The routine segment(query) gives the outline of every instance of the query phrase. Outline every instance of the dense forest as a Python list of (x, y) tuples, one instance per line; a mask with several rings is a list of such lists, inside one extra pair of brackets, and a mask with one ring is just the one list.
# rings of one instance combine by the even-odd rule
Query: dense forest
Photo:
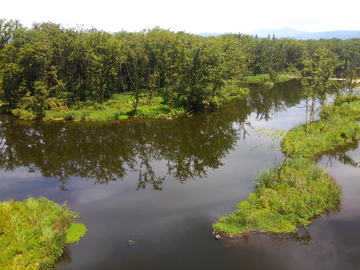
[(336, 61), (322, 61), (324, 70), (329, 62), (332, 68), (344, 73), (354, 70), (360, 66), (360, 39), (300, 40), (281, 38), (259, 38), (242, 34), (228, 34), (217, 37), (203, 37), (183, 32), (174, 32), (160, 28), (148, 29), (138, 32), (122, 32), (110, 33), (95, 29), (85, 29), (81, 26), (74, 28), (67, 28), (51, 22), (41, 23), (34, 23), (30, 29), (23, 27), (19, 21), (0, 20), (0, 103), (7, 104), (14, 114), (19, 115), (25, 111), (32, 111), (38, 118), (42, 118), (46, 110), (63, 111), (72, 108), (81, 109), (85, 106), (100, 107), (108, 100), (120, 94), (131, 101), (131, 111), (136, 112), (140, 103), (151, 104), (156, 97), (161, 97), (161, 104), (168, 109), (170, 117), (176, 108), (183, 108), (185, 112), (203, 111), (210, 107), (219, 106), (231, 97), (240, 96), (248, 81), (249, 76), (268, 74), (268, 81), (274, 83), (280, 75), (291, 70), (303, 70), (313, 64), (304, 60), (319, 57), (331, 58)]

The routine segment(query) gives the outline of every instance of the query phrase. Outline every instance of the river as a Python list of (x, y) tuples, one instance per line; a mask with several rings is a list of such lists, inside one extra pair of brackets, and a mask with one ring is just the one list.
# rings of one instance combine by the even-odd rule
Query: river
[(253, 147), (265, 143), (253, 132), (260, 127), (282, 129), (289, 129), (294, 125), (305, 121), (305, 114), (299, 81), (294, 80), (274, 86), (271, 90), (254, 88), (246, 99), (233, 101), (227, 106), (213, 112), (180, 117), (171, 121), (154, 121), (132, 120), (102, 123), (60, 122), (47, 123), (22, 121), (8, 116), (0, 115), (0, 200), (14, 199), (21, 200), (31, 197), (43, 196), (60, 204), (66, 202), (70, 209), (81, 214), (78, 220), (87, 225), (88, 233), (76, 244), (70, 244), (54, 269), (254, 269), (360, 269), (360, 151), (357, 143), (327, 153), (317, 159), (343, 187), (344, 200), (336, 209), (316, 218), (308, 228), (299, 228), (298, 233), (279, 235), (253, 235), (246, 238), (214, 240), (211, 224), (220, 216), (234, 211), (237, 203), (247, 199), (248, 194), (254, 190), (253, 175), (260, 168), (274, 166), (274, 155), (264, 147), (251, 151)]

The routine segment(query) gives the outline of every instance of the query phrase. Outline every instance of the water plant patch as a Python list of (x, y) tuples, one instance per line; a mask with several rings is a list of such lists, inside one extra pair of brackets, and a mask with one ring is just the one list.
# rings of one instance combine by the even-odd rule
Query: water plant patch
[(74, 219), (80, 216), (77, 213), (70, 211), (65, 204), (59, 205), (43, 197), (35, 198), (30, 197), (22, 202), (10, 200), (0, 203), (0, 269), (45, 269), (52, 268), (56, 260), (62, 255), (63, 251), (68, 243), (78, 242), (80, 238), (85, 235), (86, 231), (85, 225), (81, 223), (74, 223)]

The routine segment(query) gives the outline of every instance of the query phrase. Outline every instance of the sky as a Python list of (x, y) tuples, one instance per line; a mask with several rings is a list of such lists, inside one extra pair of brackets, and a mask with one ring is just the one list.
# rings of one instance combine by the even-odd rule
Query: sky
[(123, 30), (131, 32), (159, 26), (160, 28), (197, 34), (205, 32), (216, 33), (223, 33), (228, 32), (245, 34), (261, 28), (274, 29), (288, 27), (303, 31), (313, 32), (343, 30), (360, 30), (360, 18), (358, 14), (360, 7), (360, 0), (347, 0), (337, 1), (311, 0), (296, 1), (273, 0), (236, 1), (190, 0), (175, 1), (163, 0), (120, 0), (116, 1), (104, 0), (97, 1), (91, 0), (65, 0), (59, 1), (37, 0), (18, 0), (16, 1), (4, 1), (0, 6), (0, 19), (18, 19), (23, 25), (30, 27), (33, 22), (45, 22), (49, 21), (71, 27), (77, 25), (84, 25), (86, 29), (92, 27), (110, 32), (115, 32)]

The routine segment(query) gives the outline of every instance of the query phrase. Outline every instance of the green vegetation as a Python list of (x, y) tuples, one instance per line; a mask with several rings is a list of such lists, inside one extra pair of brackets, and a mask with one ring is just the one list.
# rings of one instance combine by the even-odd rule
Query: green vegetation
[(87, 230), (84, 224), (82, 223), (71, 223), (67, 233), (67, 243), (76, 243), (77, 244), (81, 237), (84, 237), (87, 231)]
[(304, 87), (304, 94), (306, 103), (305, 107), (306, 111), (306, 122), (305, 129), (308, 130), (309, 123), (314, 122), (316, 112), (315, 107), (317, 99), (320, 100), (322, 107), (322, 112), (325, 119), (326, 119), (328, 115), (326, 103), (327, 99), (327, 92), (331, 83), (330, 79), (333, 75), (335, 68), (339, 65), (339, 61), (335, 54), (327, 49), (320, 48), (310, 56), (301, 60), (303, 67), (302, 72), (302, 77), (301, 81)]
[[(274, 82), (271, 82), (270, 79), (270, 75), (268, 74), (258, 74), (260, 75), (253, 76), (251, 75), (246, 77), (245, 79), (246, 83), (250, 85), (253, 84), (261, 84), (266, 86), (269, 84), (275, 85), (274, 84)], [(276, 78), (275, 82), (278, 83), (284, 82), (290, 80), (292, 76), (286, 73), (285, 73), (283, 74), (279, 74)]]
[[(326, 56), (331, 56), (331, 64), (336, 68), (345, 72), (349, 78), (350, 74), (356, 75), (357, 68), (360, 64), (360, 39), (343, 40), (312, 40), (274, 39), (258, 38), (241, 34), (228, 34), (217, 37), (203, 37), (182, 32), (173, 32), (159, 28), (149, 29), (133, 33), (123, 31), (111, 33), (95, 29), (69, 28), (53, 23), (34, 23), (30, 29), (25, 28), (17, 21), (0, 20), (0, 99), (7, 105), (0, 110), (10, 111), (15, 115), (25, 119), (72, 119), (94, 121), (122, 119), (133, 116), (171, 118), (178, 113), (202, 111), (221, 106), (231, 98), (242, 95), (247, 84), (260, 83), (270, 88), (277, 82), (288, 79), (282, 75), (292, 69), (310, 71), (306, 63), (323, 63), (319, 61), (307, 62), (303, 59), (326, 59), (317, 57), (320, 52), (326, 52)], [(125, 96), (130, 107), (113, 107), (105, 105), (112, 100), (116, 100), (120, 92)], [(153, 101), (162, 98), (161, 102)]]
[(309, 127), (305, 124), (296, 126), (289, 131), (282, 142), (282, 151), (287, 155), (293, 156), (312, 157), (325, 151), (333, 149), (336, 147), (344, 145), (360, 139), (360, 127), (357, 122), (360, 117), (360, 101), (348, 102), (349, 100), (357, 100), (359, 96), (349, 95), (343, 96), (339, 94), (334, 104), (325, 106), (327, 119), (321, 110), (320, 115), (321, 119), (310, 123)]
[(218, 221), (213, 224), (214, 229), (229, 235), (242, 236), (253, 233), (262, 232), (285, 233), (295, 232), (297, 226), (307, 226), (313, 217), (333, 208), (341, 201), (341, 188), (328, 174), (322, 166), (312, 163), (309, 159), (297, 158), (295, 159), (288, 159), (282, 163), (281, 168), (268, 170), (266, 169), (258, 171), (255, 176), (257, 187), (254, 192), (249, 195), (248, 200), (238, 204), (236, 212), (224, 217), (220, 217)]
[[(282, 130), (266, 130), (262, 128), (256, 131), (259, 137), (264, 136), (270, 143), (267, 147), (269, 152), (275, 152), (275, 168), (270, 170), (264, 169), (257, 172), (255, 176), (257, 187), (253, 193), (249, 195), (248, 200), (238, 204), (236, 212), (220, 218), (213, 226), (216, 230), (230, 235), (243, 236), (248, 234), (260, 232), (287, 233), (295, 231), (297, 226), (307, 226), (313, 217), (333, 208), (341, 201), (341, 188), (328, 174), (324, 168), (305, 158), (312, 157), (317, 154), (360, 139), (360, 127), (357, 122), (360, 117), (360, 102), (356, 87), (356, 77), (353, 72), (348, 73), (345, 91), (339, 86), (334, 104), (327, 104), (326, 100), (331, 76), (337, 60), (329, 51), (319, 50), (312, 59), (301, 60), (304, 65), (303, 76), (311, 76), (302, 80), (306, 102), (306, 123), (296, 126), (286, 133)], [(276, 145), (281, 143), (281, 148), (286, 158), (278, 168), (276, 160)], [(315, 121), (315, 103), (318, 98), (321, 104), (320, 119)], [(287, 159), (290, 155), (294, 159)]]
[[(67, 29), (52, 23), (34, 24), (31, 29), (23, 28), (19, 22), (0, 20), (0, 36), (11, 36), (0, 49), (0, 98), (10, 107), (13, 114), (25, 119), (52, 119), (111, 120), (133, 116), (170, 118), (181, 112), (205, 111), (209, 108), (222, 106), (231, 97), (237, 97), (245, 91), (240, 79), (249, 74), (249, 45), (240, 46), (247, 40), (240, 35), (236, 37), (231, 36), (209, 39), (181, 32), (177, 33), (157, 28), (134, 33), (120, 32), (112, 34), (94, 29), (71, 28)], [(131, 108), (123, 107), (109, 107), (105, 103), (112, 102), (122, 92)], [(102, 108), (97, 111), (95, 103)], [(160, 98), (161, 102), (153, 101)]]
[[(125, 119), (133, 117), (169, 118), (171, 111), (169, 105), (164, 104), (162, 97), (155, 97), (149, 106), (144, 98), (140, 99), (138, 103), (137, 109), (135, 112), (133, 109), (132, 97), (124, 94), (114, 94), (112, 99), (108, 99), (102, 104), (93, 101), (81, 102), (77, 106), (67, 109), (63, 107), (59, 108), (55, 106), (44, 112), (43, 120), (47, 121), (50, 120), (64, 120), (87, 121), (103, 121)], [(21, 108), (11, 110), (13, 114), (21, 119), (30, 120), (37, 119), (37, 115), (31, 110), (19, 107)], [(178, 115), (186, 112), (184, 108), (179, 104), (175, 104), (173, 108), (173, 115)]]
[(283, 140), (282, 147), (286, 154), (294, 156), (299, 155), (305, 157), (312, 157), (315, 155), (334, 148), (360, 139), (360, 128), (356, 121), (350, 118), (344, 118), (337, 116), (333, 116), (326, 121), (322, 120), (315, 121), (312, 125), (308, 127), (308, 131), (306, 133), (306, 124), (299, 125), (291, 129)]
[[(114, 94), (112, 98), (105, 101), (102, 105), (92, 101), (82, 102), (68, 110), (63, 106), (50, 106), (49, 110), (45, 110), (42, 118), (44, 121), (55, 120), (95, 121), (104, 121), (124, 119), (135, 117), (138, 118), (153, 118), (168, 119), (186, 113), (186, 109), (183, 103), (179, 102), (174, 102), (172, 110), (164, 101), (162, 97), (154, 97), (149, 105), (144, 97), (139, 99), (136, 111), (133, 108), (132, 96), (123, 94)], [(239, 88), (233, 85), (228, 86), (225, 86), (226, 92), (221, 96), (213, 98), (210, 102), (204, 102), (204, 107), (215, 105), (215, 106), (220, 107), (222, 106), (225, 100), (229, 101), (235, 98), (241, 98), (249, 94), (249, 88)], [(12, 114), (24, 120), (33, 120), (38, 119), (38, 115), (32, 110), (27, 108), (27, 104), (16, 109), (11, 110)]]
[(85, 234), (86, 230), (85, 226), (81, 223), (73, 223), (74, 219), (78, 217), (78, 214), (67, 209), (65, 204), (61, 206), (42, 197), (35, 199), (30, 197), (22, 202), (16, 202), (12, 200), (0, 203), (0, 268), (5, 269), (47, 269), (52, 268), (55, 262), (61, 255), (64, 249), (68, 243), (76, 242)]
[[(299, 125), (287, 132), (285, 138), (283, 131), (272, 129), (268, 131), (261, 129), (257, 131), (259, 136), (265, 136), (270, 143), (268, 147), (268, 152), (275, 152), (275, 168), (270, 170), (264, 169), (257, 172), (255, 176), (257, 188), (254, 193), (249, 195), (248, 200), (240, 203), (237, 207), (237, 212), (221, 218), (213, 226), (216, 230), (231, 235), (241, 236), (258, 232), (288, 233), (296, 230), (296, 226), (307, 226), (313, 217), (333, 208), (341, 199), (340, 187), (328, 174), (324, 168), (305, 158), (312, 157), (317, 154), (360, 139), (360, 128), (356, 120), (360, 117), (360, 101), (339, 103), (347, 99), (338, 96), (336, 105), (322, 105), (326, 110), (326, 115), (323, 109), (320, 113), (320, 120), (310, 122), (309, 125), (305, 124)], [(291, 155), (294, 159), (287, 159), (278, 167), (276, 161), (276, 144), (280, 143), (286, 158)]]

